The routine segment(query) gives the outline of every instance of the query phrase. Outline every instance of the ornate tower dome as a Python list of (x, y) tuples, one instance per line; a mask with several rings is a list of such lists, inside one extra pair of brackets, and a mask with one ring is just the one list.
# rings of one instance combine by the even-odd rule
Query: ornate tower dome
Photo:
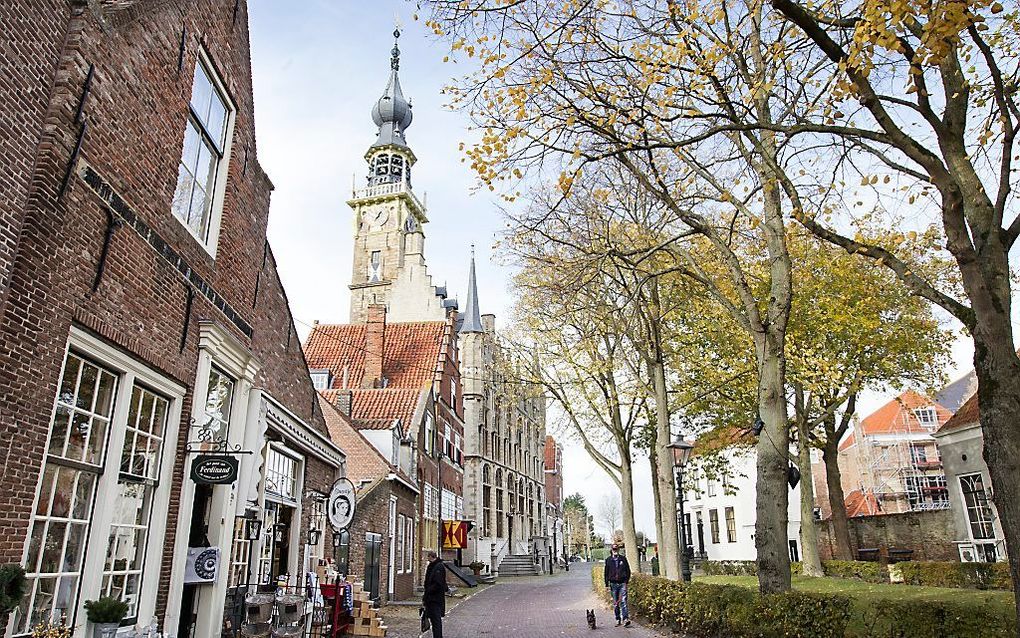
[(400, 52), (396, 41), (400, 36), (400, 32), (397, 28), (393, 33), (395, 40), (391, 53), (391, 72), (383, 94), (376, 102), (372, 110), (372, 120), (379, 128), (378, 138), (371, 148), (394, 145), (407, 148), (404, 132), (410, 125), (412, 121), (412, 106), (405, 98), (401, 89), (398, 76)]

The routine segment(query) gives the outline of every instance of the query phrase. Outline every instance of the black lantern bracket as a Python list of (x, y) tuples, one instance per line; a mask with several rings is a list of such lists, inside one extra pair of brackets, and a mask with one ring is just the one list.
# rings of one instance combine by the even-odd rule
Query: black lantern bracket
[(187, 454), (234, 455), (246, 455), (253, 454), (252, 450), (244, 450), (240, 444), (232, 444), (225, 438), (217, 436), (215, 431), (208, 425), (212, 422), (211, 418), (200, 424), (192, 417), (191, 422), (192, 429), (198, 424), (197, 435), (197, 440), (191, 440), (186, 443), (185, 449)]

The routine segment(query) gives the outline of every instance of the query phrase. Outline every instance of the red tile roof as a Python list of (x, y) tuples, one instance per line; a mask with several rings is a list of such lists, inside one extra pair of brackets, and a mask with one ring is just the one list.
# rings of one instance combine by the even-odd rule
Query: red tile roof
[[(914, 409), (931, 406), (935, 408), (938, 421), (942, 425), (953, 415), (948, 410), (931, 399), (923, 396), (912, 390), (907, 390), (878, 409), (862, 420), (858, 429), (866, 436), (879, 434), (916, 433), (928, 434), (934, 430), (922, 426), (913, 412)], [(852, 446), (855, 441), (855, 436), (850, 436), (840, 444), (840, 450), (844, 450)]]
[(962, 405), (955, 415), (942, 425), (938, 432), (940, 434), (950, 432), (978, 422), (980, 418), (980, 413), (977, 394), (975, 393)]
[(387, 476), (394, 468), (358, 430), (348, 418), (339, 412), (327, 398), (320, 395), (319, 401), (331, 438), (345, 452), (347, 463), (347, 477), (356, 484), (363, 480), (372, 480)]
[(360, 430), (373, 429), (389, 429), (395, 420), (400, 420), (402, 433), (406, 433), (411, 424), (419, 402), (425, 399), (425, 389), (400, 389), (386, 388), (384, 389), (324, 390), (319, 393), (333, 405), (337, 404), (338, 396), (344, 392), (350, 392), (352, 396), (350, 421)]
[(854, 490), (845, 496), (845, 504), (848, 517), (876, 515), (881, 513), (877, 498), (872, 494), (867, 494), (859, 490)]
[[(385, 327), (383, 353), (383, 376), (387, 381), (387, 388), (410, 388), (419, 389), (433, 381), (439, 362), (447, 322), (410, 322), (406, 323), (387, 323)], [(315, 325), (303, 347), (309, 369), (329, 369), (333, 377), (332, 388), (361, 388), (364, 373), (366, 338), (366, 324), (323, 325)]]

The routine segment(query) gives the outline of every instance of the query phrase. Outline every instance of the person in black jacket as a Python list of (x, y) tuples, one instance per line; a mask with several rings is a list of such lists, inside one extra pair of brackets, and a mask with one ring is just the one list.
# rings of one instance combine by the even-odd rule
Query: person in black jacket
[(445, 599), (448, 588), (446, 581), (446, 568), (436, 552), (431, 550), (426, 553), (429, 562), (424, 577), (424, 592), (422, 602), (425, 615), (431, 623), (433, 638), (442, 638), (442, 618), (445, 614)]
[(631, 570), (627, 558), (620, 553), (619, 545), (615, 544), (611, 547), (611, 554), (606, 560), (604, 572), (605, 583), (611, 594), (614, 605), (614, 612), (618, 627), (622, 624), (626, 627), (631, 626), (627, 602), (627, 584), (631, 577)]

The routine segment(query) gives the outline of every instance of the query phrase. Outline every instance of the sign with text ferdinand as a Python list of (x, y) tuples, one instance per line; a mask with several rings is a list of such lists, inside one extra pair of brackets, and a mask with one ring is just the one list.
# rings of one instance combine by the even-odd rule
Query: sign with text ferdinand
[(239, 464), (238, 459), (230, 456), (216, 455), (199, 455), (193, 460), (191, 470), (191, 479), (198, 484), (230, 484), (236, 481), (238, 477)]

